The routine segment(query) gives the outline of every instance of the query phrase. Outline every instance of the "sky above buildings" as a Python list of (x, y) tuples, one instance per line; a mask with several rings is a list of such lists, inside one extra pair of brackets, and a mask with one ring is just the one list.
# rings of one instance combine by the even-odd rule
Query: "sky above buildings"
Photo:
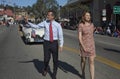
[[(6, 4), (13, 5), (24, 6), (28, 6), (29, 5), (30, 6), (34, 4), (34, 2), (35, 4), (37, 0), (0, 0), (0, 4)], [(60, 6), (64, 6), (67, 2), (67, 0), (57, 0), (57, 1)]]

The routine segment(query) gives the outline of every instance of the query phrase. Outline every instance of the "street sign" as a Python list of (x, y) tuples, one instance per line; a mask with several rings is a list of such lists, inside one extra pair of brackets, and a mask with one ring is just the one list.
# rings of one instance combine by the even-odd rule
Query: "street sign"
[(114, 6), (113, 9), (113, 13), (116, 14), (120, 14), (120, 6)]
[(106, 9), (103, 9), (102, 12), (102, 16), (106, 16)]
[(102, 21), (106, 21), (108, 19), (106, 17), (102, 17)]

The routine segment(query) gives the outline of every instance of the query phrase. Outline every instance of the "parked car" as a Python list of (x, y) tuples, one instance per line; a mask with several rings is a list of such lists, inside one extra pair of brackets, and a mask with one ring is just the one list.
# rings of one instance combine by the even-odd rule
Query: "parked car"
[(63, 28), (72, 30), (76, 30), (78, 25), (77, 24), (75, 25), (76, 24), (73, 25), (68, 22), (64, 22), (64, 24)]
[(27, 45), (27, 43), (36, 42), (43, 42), (44, 40), (43, 41), (44, 33), (44, 28), (40, 28), (38, 29), (29, 27), (31, 26), (27, 24), (25, 25), (21, 25), (23, 34), (23, 36), (25, 39), (24, 40)]

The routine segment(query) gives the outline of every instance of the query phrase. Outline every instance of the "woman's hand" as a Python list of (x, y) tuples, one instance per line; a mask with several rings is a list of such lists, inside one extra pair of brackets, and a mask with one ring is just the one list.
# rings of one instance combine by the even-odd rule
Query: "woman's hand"
[(86, 52), (87, 52), (87, 50), (84, 46), (83, 48), (83, 51)]

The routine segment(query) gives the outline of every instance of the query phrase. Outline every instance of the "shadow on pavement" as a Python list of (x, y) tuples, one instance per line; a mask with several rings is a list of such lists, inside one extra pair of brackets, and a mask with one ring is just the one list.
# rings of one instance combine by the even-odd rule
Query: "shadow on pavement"
[(82, 75), (78, 73), (80, 72), (76, 70), (78, 69), (76, 69), (71, 65), (65, 62), (61, 61), (59, 61), (59, 67), (62, 71), (66, 73), (69, 72), (78, 76), (81, 78), (82, 78)]
[(120, 53), (120, 50), (113, 49), (105, 48), (103, 49), (109, 51), (113, 52)]
[[(39, 59), (34, 59), (31, 61), (21, 61), (18, 63), (33, 63), (37, 71), (41, 74), (42, 74), (44, 66), (44, 62), (42, 61), (37, 60)], [(52, 73), (50, 69), (50, 67), (48, 67), (48, 72), (51, 77), (52, 77)]]
[[(80, 73), (79, 75), (79, 71), (76, 71), (78, 70), (74, 68), (74, 67), (67, 63), (62, 61), (57, 62), (59, 63), (58, 69), (59, 67), (63, 72), (68, 73), (66, 72), (70, 72), (80, 77), (81, 79), (82, 77)], [(19, 63), (33, 63), (37, 71), (38, 71), (41, 75), (44, 67), (44, 62), (42, 61), (37, 60), (39, 59), (34, 59), (30, 61), (19, 61)], [(48, 72), (51, 77), (52, 77), (52, 73), (50, 69), (50, 67), (48, 67)]]

